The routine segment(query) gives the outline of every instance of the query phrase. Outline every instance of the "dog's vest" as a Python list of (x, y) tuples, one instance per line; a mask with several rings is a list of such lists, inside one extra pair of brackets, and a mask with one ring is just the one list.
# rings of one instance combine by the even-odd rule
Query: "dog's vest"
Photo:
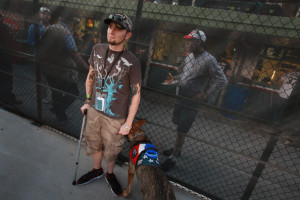
[(150, 143), (138, 144), (132, 147), (132, 148), (129, 155), (130, 157), (130, 158), (135, 165), (137, 167), (143, 165), (149, 165), (153, 166), (160, 167), (160, 165), (158, 157), (158, 153), (155, 147), (155, 146)]

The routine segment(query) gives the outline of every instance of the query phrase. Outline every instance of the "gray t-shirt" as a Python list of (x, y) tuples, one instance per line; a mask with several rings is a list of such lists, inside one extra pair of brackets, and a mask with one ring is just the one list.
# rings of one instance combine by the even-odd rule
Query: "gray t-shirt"
[[(105, 111), (99, 111), (112, 118), (120, 119), (124, 119), (127, 115), (128, 109), (128, 105), (131, 86), (137, 84), (141, 84), (142, 80), (140, 63), (136, 56), (129, 51), (124, 49), (122, 53), (109, 50), (109, 44), (98, 44), (94, 46), (89, 59), (89, 64), (94, 68), (95, 74), (95, 82), (93, 90), (92, 99), (92, 105), (95, 106), (96, 98), (99, 93), (106, 95)], [(106, 67), (104, 64), (104, 60), (107, 56)]]
[(177, 79), (179, 79), (178, 90), (179, 88), (179, 94), (185, 96), (192, 97), (198, 93), (202, 92), (208, 95), (214, 91), (219, 90), (225, 87), (228, 81), (225, 75), (214, 57), (206, 51), (204, 51), (199, 55), (195, 58), (194, 54), (190, 53), (185, 59), (182, 65), (181, 74), (178, 75)]

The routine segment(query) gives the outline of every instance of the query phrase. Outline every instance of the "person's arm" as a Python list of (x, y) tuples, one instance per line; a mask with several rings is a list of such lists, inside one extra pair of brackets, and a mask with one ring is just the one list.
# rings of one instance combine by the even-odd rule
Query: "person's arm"
[(72, 57), (76, 64), (77, 64), (82, 67), (86, 69), (89, 69), (88, 65), (86, 63), (82, 58), (78, 51), (74, 38), (72, 34), (67, 34), (65, 37), (65, 42), (67, 47), (70, 52), (71, 57)]
[(131, 87), (131, 103), (129, 108), (129, 112), (126, 120), (124, 124), (122, 125), (118, 134), (124, 135), (128, 135), (130, 130), (132, 126), (133, 121), (138, 109), (140, 101), (141, 95), (140, 96), (141, 90), (141, 86), (140, 84), (136, 84), (132, 86)]
[(34, 24), (31, 24), (28, 30), (28, 35), (27, 39), (29, 44), (32, 46), (36, 45), (35, 44), (35, 39), (34, 28)]
[(95, 78), (94, 69), (91, 65), (89, 68), (89, 73), (88, 73), (85, 85), (86, 87), (86, 96), (87, 98), (85, 103), (81, 108), (82, 113), (84, 113), (84, 110), (88, 108), (86, 107), (89, 107), (91, 103), (91, 99), (90, 99), (92, 95), (93, 91), (93, 89)]
[(228, 83), (226, 76), (221, 68), (218, 64), (216, 60), (217, 59), (212, 59), (212, 60), (208, 65), (209, 73), (213, 82), (212, 83), (207, 91), (207, 95), (208, 95), (213, 92), (218, 91), (219, 91), (225, 87)]
[(74, 38), (71, 34), (67, 34), (65, 38), (65, 42), (66, 44), (68, 49), (69, 49), (71, 57), (74, 59), (75, 63), (76, 63), (82, 67), (86, 69), (89, 69), (89, 67), (86, 63), (82, 58), (78, 51)]
[(88, 64), (84, 61), (79, 53), (80, 52), (73, 50), (75, 51), (71, 51), (70, 54), (76, 63), (80, 65), (82, 67), (86, 69), (89, 69)]
[(174, 76), (169, 72), (167, 77), (163, 82), (163, 84), (167, 84), (168, 85), (173, 84), (177, 84), (180, 80), (182, 75), (181, 74), (183, 73), (183, 69), (186, 63), (185, 58), (181, 63), (179, 67), (175, 67), (176, 71), (177, 71), (178, 75)]

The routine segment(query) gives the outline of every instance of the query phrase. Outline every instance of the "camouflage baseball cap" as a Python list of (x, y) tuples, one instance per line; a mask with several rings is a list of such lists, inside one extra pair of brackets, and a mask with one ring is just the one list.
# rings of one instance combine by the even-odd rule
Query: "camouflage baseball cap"
[(194, 38), (202, 40), (204, 42), (206, 41), (206, 37), (203, 31), (202, 31), (198, 29), (194, 29), (196, 30), (192, 30), (192, 32), (185, 36), (184, 37), (184, 38), (189, 39)]
[(110, 14), (109, 17), (104, 20), (104, 23), (109, 24), (111, 22), (113, 22), (121, 26), (122, 29), (126, 29), (127, 31), (132, 32), (132, 23), (130, 19), (130, 18), (123, 14)]

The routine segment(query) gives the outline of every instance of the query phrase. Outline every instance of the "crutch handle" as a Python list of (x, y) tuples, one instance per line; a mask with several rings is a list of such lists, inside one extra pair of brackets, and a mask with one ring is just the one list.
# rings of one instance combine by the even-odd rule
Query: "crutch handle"
[(85, 109), (84, 112), (84, 116), (88, 115), (87, 114), (87, 109)]

